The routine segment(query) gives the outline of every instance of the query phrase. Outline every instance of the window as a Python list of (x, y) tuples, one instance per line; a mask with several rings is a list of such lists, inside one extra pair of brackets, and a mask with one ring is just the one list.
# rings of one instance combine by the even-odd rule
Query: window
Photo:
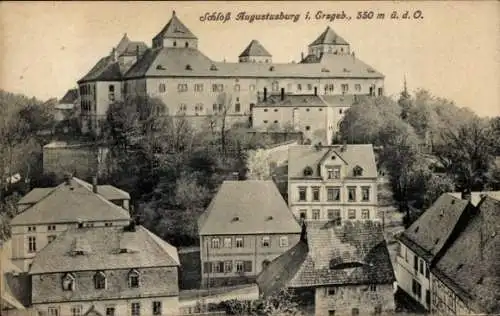
[(256, 90), (255, 89), (255, 85), (254, 84), (250, 84), (249, 86), (249, 90), (252, 91)]
[(174, 47), (178, 46), (177, 45), (176, 41), (174, 41), (173, 44)]
[(110, 306), (106, 307), (106, 314), (104, 315), (109, 316), (115, 316), (115, 307), (113, 306)]
[(356, 210), (354, 209), (349, 209), (348, 212), (348, 218), (349, 220), (356, 219)]
[(243, 262), (244, 264), (244, 272), (252, 272), (252, 261), (245, 261)]
[(217, 112), (218, 108), (218, 105), (217, 104), (213, 104), (213, 112)]
[(214, 249), (220, 248), (220, 239), (218, 238), (212, 238), (211, 243), (211, 248), (216, 248)]
[(307, 90), (311, 91), (312, 89), (312, 84), (307, 84)]
[(71, 315), (74, 316), (82, 316), (82, 306), (80, 305), (75, 305), (77, 306), (72, 306), (70, 309)]
[(232, 238), (228, 237), (225, 237), (223, 241), (223, 247), (226, 248), (231, 248), (232, 246)]
[(300, 216), (299, 214), (300, 219), (305, 219), (303, 220), (307, 219), (307, 210), (303, 209), (299, 211)]
[(187, 108), (187, 105), (182, 103), (179, 105), (179, 111), (182, 112), (186, 112)]
[(219, 112), (223, 112), (224, 108), (223, 104), (219, 104), (218, 106), (218, 110)]
[(297, 91), (302, 91), (302, 85), (301, 84), (297, 84)]
[(185, 48), (188, 48), (189, 47), (189, 43), (187, 42), (185, 42)]
[(430, 299), (430, 291), (428, 290), (426, 290), (426, 296), (425, 298), (427, 306), (429, 306), (431, 302)]
[(111, 227), (113, 224), (114, 223), (108, 222), (106, 224), (105, 222), (105, 227)]
[(417, 273), (418, 271), (418, 258), (415, 254), (414, 259), (414, 269)]
[(139, 276), (139, 272), (136, 270), (131, 270), (129, 274), (129, 287), (132, 288), (138, 288), (140, 284)]
[(161, 301), (153, 301), (152, 305), (153, 315), (161, 315), (162, 313), (162, 305)]
[(279, 240), (279, 246), (282, 247), (288, 247), (289, 243), (288, 242), (288, 237), (286, 236), (281, 236)]
[(328, 316), (335, 316), (335, 310), (329, 310), (328, 312)]
[(330, 201), (340, 201), (340, 188), (338, 187), (327, 187), (327, 200)]
[(320, 188), (318, 187), (313, 187), (312, 190), (313, 195), (313, 199), (311, 200), (316, 201), (320, 201)]
[(356, 187), (348, 187), (348, 200), (349, 202), (353, 202), (356, 201)]
[(203, 112), (203, 108), (204, 108), (202, 103), (197, 103), (199, 104), (196, 104), (195, 108), (195, 112)]
[(362, 201), (369, 201), (370, 199), (370, 187), (363, 187), (361, 188), (362, 192)]
[(383, 95), (383, 88), (378, 88), (378, 95), (381, 96)]
[(359, 315), (359, 309), (357, 308), (352, 308), (352, 315), (354, 316), (355, 315)]
[(114, 85), (109, 85), (108, 90), (108, 97), (109, 101), (115, 101), (115, 89)]
[(48, 307), (48, 316), (59, 316), (59, 309), (56, 307)]
[(342, 221), (341, 216), (341, 212), (339, 209), (335, 209), (333, 210), (328, 210), (328, 219), (333, 221), (333, 222), (336, 226), (340, 226)]
[(268, 236), (265, 236), (263, 237), (262, 238), (261, 244), (263, 248), (264, 246), (265, 248), (270, 247), (270, 237)]
[(194, 87), (194, 91), (197, 92), (203, 92), (204, 88), (204, 85), (202, 84), (195, 84)]
[(235, 103), (235, 112), (240, 112), (241, 111), (241, 107), (240, 103)]
[(244, 247), (243, 238), (239, 237), (240, 238), (235, 238), (236, 249), (237, 248), (242, 248)]
[(178, 92), (184, 92), (188, 91), (188, 85), (186, 84), (178, 84)]
[(318, 209), (313, 209), (312, 212), (312, 219), (315, 220), (319, 220), (320, 218), (320, 210)]
[(375, 306), (374, 309), (374, 314), (378, 314), (377, 315), (382, 313), (382, 306), (379, 304)]
[(232, 272), (232, 261), (224, 261), (224, 273), (228, 273)]
[(361, 85), (359, 84), (355, 84), (355, 90), (358, 92), (362, 91), (361, 90)]
[(299, 201), (306, 201), (307, 196), (306, 192), (307, 194), (307, 188), (305, 187), (300, 187), (298, 188), (299, 192)]
[(424, 273), (424, 262), (421, 258), (419, 261), (419, 270), (422, 275), (424, 275), (425, 271)]
[(372, 292), (376, 292), (377, 288), (376, 290), (376, 285), (375, 284), (371, 284), (369, 287), (369, 290)]
[(54, 235), (48, 235), (47, 238), (48, 243), (51, 243), (54, 239), (55, 241), (56, 236)]
[(277, 91), (279, 90), (279, 83), (276, 81), (275, 80), (272, 84), (272, 91), (276, 92)]
[(212, 84), (212, 91), (215, 92), (222, 92), (224, 91), (224, 87), (223, 84)]
[(239, 84), (235, 84), (234, 87), (234, 91), (236, 92), (240, 91), (240, 85)]
[(70, 273), (66, 273), (68, 274), (65, 274), (62, 280), (62, 287), (63, 291), (74, 291), (75, 287), (75, 277)]
[(417, 297), (420, 301), (421, 295), (421, 284), (414, 279), (412, 281), (412, 291), (413, 295)]
[(56, 229), (56, 225), (50, 225), (47, 227), (48, 231), (55, 231)]
[(32, 236), (29, 236), (28, 239), (28, 251), (29, 253), (33, 253), (36, 252), (36, 237)]
[(330, 295), (335, 295), (335, 293), (336, 289), (334, 287), (330, 287), (328, 288), (327, 289), (327, 295), (332, 296)]
[(104, 273), (102, 272), (97, 272), (94, 276), (94, 281), (95, 289), (105, 289), (106, 287), (106, 277)]
[(133, 302), (135, 303), (131, 303), (131, 315), (134, 316), (140, 316), (140, 303), (138, 302)]
[(164, 93), (166, 91), (166, 87), (164, 83), (160, 83), (159, 85), (159, 89), (158, 89), (160, 93)]
[(361, 218), (366, 220), (370, 219), (370, 214), (369, 209), (363, 209), (361, 212)]
[[(305, 130), (308, 131), (310, 130), (310, 126), (305, 126)], [(308, 108), (307, 110), (309, 110)]]
[(362, 176), (363, 174), (363, 168), (359, 167), (361, 166), (356, 166), (353, 170), (353, 175), (356, 176)]
[(325, 92), (333, 92), (334, 90), (334, 85), (332, 84), (326, 84), (324, 87)]
[(349, 90), (349, 85), (347, 84), (343, 84), (341, 85), (342, 93), (347, 93)]
[(28, 232), (35, 231), (36, 231), (36, 226), (29, 226), (28, 228)]
[(338, 165), (337, 167), (329, 168), (327, 170), (327, 178), (330, 179), (339, 179), (340, 177), (340, 168)]
[(425, 271), (425, 276), (428, 280), (429, 278), (429, 270), (428, 266), (426, 266)]
[(243, 261), (237, 261), (235, 262), (236, 268), (236, 272), (243, 272), (244, 270), (244, 265)]

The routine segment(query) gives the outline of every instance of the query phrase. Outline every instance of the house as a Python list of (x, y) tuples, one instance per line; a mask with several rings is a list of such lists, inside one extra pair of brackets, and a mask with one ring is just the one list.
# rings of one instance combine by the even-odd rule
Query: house
[(127, 226), (130, 220), (129, 207), (130, 197), (128, 193), (109, 185), (100, 186), (88, 183), (75, 177), (67, 177), (64, 182), (54, 188), (35, 188), (20, 200), (18, 205), (20, 213), (11, 220), (12, 240), (12, 262), (25, 272), (29, 270), (30, 265), (35, 255), (47, 245), (55, 240), (57, 236), (72, 227)]
[(71, 227), (37, 254), (29, 271), (31, 279), (31, 303), (34, 309), (49, 316), (107, 315), (111, 316), (126, 315), (136, 316), (143, 315), (178, 315), (179, 309), (178, 269), (180, 264), (176, 248), (162, 240), (143, 227), (131, 222), (129, 226), (121, 227)]
[(500, 200), (485, 195), (481, 200), (476, 209), (468, 213), (466, 225), (456, 227), (459, 231), (456, 238), (450, 242), (445, 252), (436, 261), (431, 269), (431, 289), (432, 295), (430, 311), (434, 314), (445, 315), (468, 315), (472, 314), (495, 315), (500, 314), (499, 272), (500, 268), (499, 258), (500, 244), (499, 232), (500, 228)]
[(260, 180), (249, 180), (245, 181), (224, 181), (216, 195), (198, 221), (200, 240), (200, 253), (202, 265), (202, 283), (211, 286), (225, 284), (247, 283), (254, 281), (259, 272), (272, 260), (287, 250), (299, 240), (300, 232), (300, 226), (288, 208), (275, 185), (272, 181)]
[(292, 146), (289, 150), (288, 169), (288, 205), (297, 219), (308, 221), (321, 220), (335, 220), (336, 224), (341, 225), (344, 220), (379, 220), (377, 196), (377, 169), (372, 144), (356, 145), (346, 144), (333, 146), (309, 145)]
[(55, 110), (54, 117), (57, 122), (63, 121), (69, 119), (75, 111), (79, 111), (80, 107), (79, 106), (80, 101), (79, 98), (78, 89), (69, 89), (63, 97), (55, 106)]
[(386, 313), (395, 310), (393, 282), (395, 278), (389, 254), (380, 223), (368, 221), (347, 221), (342, 226), (338, 226), (332, 221), (323, 220), (303, 223), (304, 229), (301, 240), (289, 250), (271, 262), (267, 268), (258, 276), (257, 281), (261, 294), (265, 297), (285, 288), (293, 293), (301, 307), (316, 315), (365, 315)]
[(164, 102), (171, 116), (188, 118), (195, 127), (205, 127), (209, 124), (214, 124), (210, 117), (225, 114), (227, 127), (239, 122), (248, 122), (251, 116), (252, 109), (259, 101), (258, 92), (266, 89), (271, 93), (279, 93), (283, 87), (288, 94), (311, 94), (316, 90), (318, 94), (341, 95), (382, 95), (384, 90), (384, 75), (360, 60), (352, 53), (350, 44), (339, 36), (329, 27), (313, 42), (308, 46), (308, 56), (300, 56), (300, 63), (277, 63), (272, 60), (272, 54), (256, 40), (252, 40), (240, 55), (237, 62), (215, 61), (206, 56), (199, 48), (199, 39), (179, 18), (174, 11), (169, 21), (153, 39), (150, 49), (144, 42), (132, 42), (136, 52), (126, 60), (122, 57), (123, 39), (108, 56), (103, 57), (78, 83), (81, 95), (82, 119), (82, 132), (94, 131), (100, 133), (107, 109), (112, 102), (135, 96), (148, 96), (158, 98)]

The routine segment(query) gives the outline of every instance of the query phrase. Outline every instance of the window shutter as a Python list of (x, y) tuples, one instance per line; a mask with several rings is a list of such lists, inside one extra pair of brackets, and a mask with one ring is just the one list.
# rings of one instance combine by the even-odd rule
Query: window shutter
[(252, 261), (244, 261), (244, 272), (251, 272), (252, 270)]
[(205, 274), (208, 274), (210, 271), (210, 263), (208, 262), (204, 262), (204, 267), (203, 269)]

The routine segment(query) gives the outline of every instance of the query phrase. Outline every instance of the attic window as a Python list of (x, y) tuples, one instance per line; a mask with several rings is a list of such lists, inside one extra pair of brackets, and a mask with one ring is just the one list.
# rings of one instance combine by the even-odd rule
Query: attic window
[(62, 279), (62, 287), (63, 291), (74, 291), (75, 289), (75, 278), (73, 274), (71, 273), (66, 273)]
[(215, 64), (211, 64), (210, 69), (212, 71), (217, 71), (218, 69), (216, 65)]
[(234, 216), (236, 217), (233, 217), (232, 222), (236, 222), (240, 220), (238, 216)]
[(374, 73), (375, 71), (375, 70), (371, 68), (367, 68), (367, 71), (370, 73)]
[(307, 166), (304, 170), (303, 172), (304, 176), (312, 176), (313, 174), (313, 169), (309, 166)]
[(359, 166), (356, 166), (353, 170), (354, 177), (355, 176), (362, 176), (363, 174), (363, 168)]
[(130, 288), (138, 288), (140, 284), (139, 276), (140, 276), (138, 271), (134, 269), (132, 269), (129, 273), (128, 277), (129, 285)]
[(322, 68), (321, 71), (322, 72), (330, 72), (330, 70), (326, 68)]
[(268, 216), (266, 219), (267, 221), (272, 220), (273, 220), (273, 216)]
[(274, 71), (275, 67), (273, 66), (272, 65), (269, 69), (269, 71)]
[(166, 68), (162, 65), (160, 64), (156, 66), (156, 69), (159, 70), (166, 70)]
[(190, 64), (187, 64), (185, 68), (187, 70), (192, 70), (192, 68)]
[(343, 72), (350, 72), (350, 70), (346, 68), (343, 68)]

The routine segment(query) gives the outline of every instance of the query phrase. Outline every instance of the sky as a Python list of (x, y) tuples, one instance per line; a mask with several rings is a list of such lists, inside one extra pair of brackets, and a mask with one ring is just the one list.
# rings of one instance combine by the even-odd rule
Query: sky
[[(169, 20), (174, 9), (179, 18), (199, 39), (199, 49), (206, 55), (215, 60), (237, 61), (237, 57), (253, 38), (259, 40), (272, 55), (274, 62), (300, 61), (301, 52), (307, 52), (307, 47), (328, 25), (349, 42), (357, 57), (385, 75), (385, 90), (388, 95), (396, 95), (401, 91), (405, 75), (410, 91), (425, 88), (434, 95), (454, 100), (457, 105), (469, 107), (480, 116), (500, 116), (500, 1), (464, 1), (364, 2), (360, 1), (340, 2), (327, 1), (321, 2), (278, 1), (270, 2), (134, 2), (130, 1), (118, 2), (4, 2), (0, 3), (0, 89), (45, 99), (53, 97), (61, 98), (67, 90), (76, 86), (76, 81), (83, 77), (100, 58), (108, 54), (126, 32), (131, 40), (146, 42), (150, 46), (151, 40)], [(300, 14), (298, 21), (249, 21), (236, 20), (239, 12), (250, 14)], [(229, 21), (201, 21), (201, 17), (215, 12), (231, 13)], [(319, 10), (326, 14), (337, 13), (339, 18), (332, 20), (317, 17)], [(422, 12), (420, 17), (407, 19), (400, 18), (407, 10), (411, 16), (418, 11)], [(357, 19), (358, 12), (368, 18), (373, 11), (373, 18)], [(390, 19), (393, 10), (399, 15), (399, 19)], [(386, 14), (384, 19), (378, 18), (380, 13)], [(305, 19), (308, 12), (310, 19)]]

